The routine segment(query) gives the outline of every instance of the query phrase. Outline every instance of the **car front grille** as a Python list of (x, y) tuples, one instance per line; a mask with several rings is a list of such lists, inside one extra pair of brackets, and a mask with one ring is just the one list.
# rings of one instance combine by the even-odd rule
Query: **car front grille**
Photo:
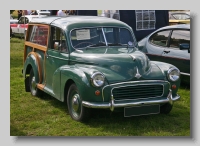
[(163, 92), (163, 85), (159, 85), (157, 84), (155, 85), (141, 85), (129, 86), (117, 87), (113, 88), (112, 93), (115, 100), (119, 100), (132, 99), (137, 99), (150, 98), (162, 96)]

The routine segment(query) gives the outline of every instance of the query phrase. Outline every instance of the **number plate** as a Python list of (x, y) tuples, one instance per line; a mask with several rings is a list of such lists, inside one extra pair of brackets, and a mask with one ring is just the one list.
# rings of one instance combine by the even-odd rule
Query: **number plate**
[(130, 107), (125, 107), (124, 110), (124, 117), (138, 116), (143, 115), (156, 114), (160, 113), (160, 105), (146, 105), (142, 106)]

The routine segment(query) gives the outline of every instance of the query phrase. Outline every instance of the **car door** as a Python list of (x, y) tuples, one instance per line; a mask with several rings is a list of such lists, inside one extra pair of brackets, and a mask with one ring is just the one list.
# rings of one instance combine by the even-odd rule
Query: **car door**
[(190, 47), (190, 30), (177, 30), (177, 29), (172, 31), (168, 46), (169, 47), (165, 48), (162, 54), (163, 58), (165, 58), (165, 61), (174, 65), (179, 68), (182, 74), (190, 75), (190, 51), (188, 49), (182, 50), (184, 49), (180, 49), (180, 44), (188, 44)]
[(48, 49), (46, 53), (46, 61), (45, 65), (46, 79), (45, 77), (46, 85), (46, 89), (47, 87), (49, 91), (53, 92), (53, 94), (55, 94), (57, 98), (60, 98), (61, 89), (60, 86), (60, 72), (59, 67), (66, 65), (69, 63), (69, 57), (67, 44), (65, 34), (63, 30), (57, 27), (51, 27), (51, 31), (49, 45)]

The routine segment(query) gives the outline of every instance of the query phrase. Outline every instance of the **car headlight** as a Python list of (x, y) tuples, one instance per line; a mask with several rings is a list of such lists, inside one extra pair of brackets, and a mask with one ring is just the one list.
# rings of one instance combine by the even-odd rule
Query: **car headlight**
[(168, 73), (167, 76), (169, 80), (175, 82), (173, 81), (177, 81), (180, 77), (180, 73), (179, 69), (175, 68), (170, 68), (167, 73)]
[(94, 72), (96, 73), (92, 74), (91, 79), (91, 84), (95, 87), (99, 87), (103, 86), (105, 79), (105, 78), (103, 74), (99, 72)]

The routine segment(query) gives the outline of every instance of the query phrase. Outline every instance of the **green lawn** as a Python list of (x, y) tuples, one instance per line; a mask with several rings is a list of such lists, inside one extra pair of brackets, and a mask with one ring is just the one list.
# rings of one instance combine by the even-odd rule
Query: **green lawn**
[(181, 100), (176, 102), (173, 109), (170, 114), (166, 115), (161, 114), (126, 118), (123, 117), (123, 113), (111, 113), (110, 111), (98, 110), (94, 110), (92, 117), (89, 122), (85, 123), (77, 122), (71, 119), (67, 110), (66, 102), (65, 104), (53, 98), (46, 94), (39, 98), (31, 96), (30, 92), (25, 92), (24, 87), (24, 80), (22, 74), (23, 62), (23, 58), (24, 40), (17, 38), (11, 38), (10, 41), (10, 135), (13, 136), (190, 136), (190, 89), (186, 86), (182, 86), (179, 91), (179, 93), (181, 96)]

